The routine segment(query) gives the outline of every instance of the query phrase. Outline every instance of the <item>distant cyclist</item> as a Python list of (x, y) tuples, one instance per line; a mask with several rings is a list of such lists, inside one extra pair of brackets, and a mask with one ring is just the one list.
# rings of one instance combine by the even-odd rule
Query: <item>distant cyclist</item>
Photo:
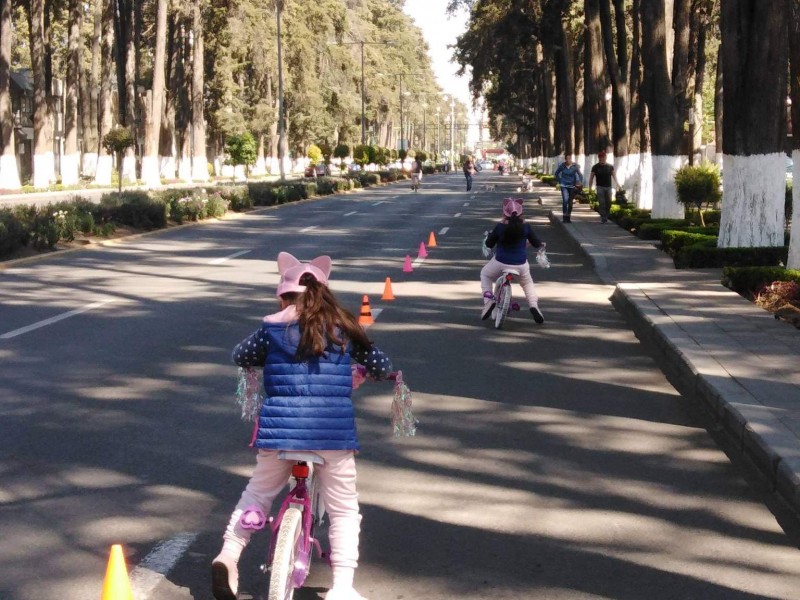
[(496, 248), (495, 254), (483, 268), (480, 275), (484, 303), (481, 315), (482, 320), (488, 319), (496, 303), (493, 297), (493, 287), (496, 280), (507, 267), (519, 271), (519, 281), (524, 293), (534, 320), (539, 324), (544, 323), (544, 318), (538, 306), (538, 301), (527, 257), (527, 242), (537, 249), (544, 247), (545, 243), (538, 238), (530, 225), (524, 222), (523, 215), (522, 199), (505, 198), (503, 202), (503, 220), (488, 234), (485, 243), (488, 248)]
[(421, 182), (423, 174), (423, 166), (421, 161), (417, 157), (412, 164), (412, 188), (415, 192), (419, 189)]

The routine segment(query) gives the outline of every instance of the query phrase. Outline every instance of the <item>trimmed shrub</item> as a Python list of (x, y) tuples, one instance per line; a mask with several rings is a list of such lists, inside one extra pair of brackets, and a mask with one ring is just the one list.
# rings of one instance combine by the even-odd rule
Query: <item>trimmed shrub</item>
[(28, 237), (24, 224), (10, 209), (2, 208), (0, 211), (0, 257), (9, 256), (21, 248), (27, 243)]
[(720, 175), (718, 167), (714, 163), (705, 162), (699, 165), (685, 165), (677, 170), (674, 177), (675, 181), (678, 201), (687, 206), (696, 209), (701, 225), (705, 225), (702, 209), (704, 205), (713, 204), (719, 201), (721, 197), (720, 184)]
[[(706, 233), (702, 233), (710, 228), (691, 228), (692, 232), (688, 229), (682, 230), (667, 229), (661, 231), (662, 250), (674, 258), (679, 250), (684, 247), (698, 244), (702, 244), (708, 247), (712, 242), (715, 246), (717, 242), (717, 234)], [(693, 231), (696, 229), (700, 229), (703, 231)]]
[(728, 266), (779, 266), (786, 263), (788, 253), (788, 247), (722, 248), (716, 247), (717, 239), (710, 240), (681, 248), (675, 255), (674, 260), (676, 268), (720, 268)]
[(223, 199), (227, 201), (229, 210), (239, 212), (253, 208), (253, 203), (249, 195), (248, 188), (245, 186), (232, 186), (220, 188), (217, 191)]
[(794, 270), (774, 266), (772, 267), (724, 267), (721, 283), (732, 290), (748, 298), (752, 299), (763, 288), (773, 282), (780, 281), (790, 281), (800, 283), (800, 270)]
[(105, 220), (129, 226), (135, 228), (147, 230), (166, 227), (169, 209), (167, 203), (160, 199), (150, 197), (145, 191), (130, 191), (128, 192), (104, 194), (101, 199), (99, 209)]
[(668, 219), (651, 219), (646, 221), (642, 221), (640, 225), (635, 229), (635, 233), (640, 239), (649, 240), (660, 240), (662, 231), (669, 229), (678, 229), (689, 226), (689, 222), (684, 220)]

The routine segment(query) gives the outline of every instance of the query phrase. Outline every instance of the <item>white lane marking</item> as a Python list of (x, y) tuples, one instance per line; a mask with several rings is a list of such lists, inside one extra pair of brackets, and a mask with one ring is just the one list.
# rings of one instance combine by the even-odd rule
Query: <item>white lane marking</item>
[(317, 228), (319, 226), (315, 225), (312, 225), (314, 226), (309, 226), (304, 228), (300, 230), (299, 229), (300, 233), (304, 233), (312, 230)]
[(212, 265), (216, 265), (221, 264), (229, 260), (243, 255), (248, 253), (253, 250), (244, 250), (232, 254), (228, 256), (219, 258), (212, 260), (207, 264)]
[(374, 320), (376, 320), (381, 313), (383, 312), (383, 308), (375, 308), (370, 311)]
[(374, 203), (373, 202), (372, 206), (377, 206), (381, 204), (385, 203), (385, 201), (379, 201)]
[(116, 301), (116, 298), (106, 300), (97, 302), (85, 306), (32, 324), (0, 335), (0, 339), (9, 339), (35, 330), (40, 328), (94, 309)]
[(352, 211), (342, 215), (345, 216), (350, 216), (358, 213), (358, 211)]
[(131, 571), (130, 579), (135, 597), (145, 600), (157, 586), (169, 573), (197, 536), (195, 533), (181, 533), (170, 539), (160, 543), (144, 558), (142, 562)]
[(462, 205), (465, 207), (469, 206), (471, 204), (468, 202), (466, 202)]
[(458, 213), (457, 213), (453, 216), (456, 218), (460, 217), (463, 214), (460, 212)]
[(412, 267), (416, 268), (420, 266), (425, 260), (425, 258), (421, 257), (417, 257), (412, 263)]
[(444, 227), (439, 231), (439, 235), (444, 235), (449, 231), (449, 227)]

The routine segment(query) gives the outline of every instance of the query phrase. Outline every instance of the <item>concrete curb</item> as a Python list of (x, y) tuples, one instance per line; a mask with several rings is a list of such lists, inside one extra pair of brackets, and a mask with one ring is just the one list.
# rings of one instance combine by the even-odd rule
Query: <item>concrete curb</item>
[(649, 298), (645, 290), (633, 284), (622, 284), (616, 286), (611, 298), (612, 305), (628, 322), (639, 339), (654, 348), (663, 359), (661, 366), (681, 393), (701, 404), (732, 441), (737, 451), (761, 473), (772, 492), (776, 492), (796, 514), (800, 516), (800, 452), (797, 445), (797, 439), (777, 417), (755, 397), (710, 354), (667, 315)]

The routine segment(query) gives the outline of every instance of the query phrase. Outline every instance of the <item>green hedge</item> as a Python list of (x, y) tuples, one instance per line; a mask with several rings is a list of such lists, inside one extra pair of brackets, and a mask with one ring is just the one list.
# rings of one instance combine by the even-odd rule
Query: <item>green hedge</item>
[(674, 258), (681, 248), (697, 244), (701, 244), (706, 247), (717, 244), (717, 237), (715, 228), (708, 227), (704, 228), (698, 227), (693, 227), (680, 230), (668, 229), (661, 231), (661, 249)]
[(711, 268), (757, 266), (779, 266), (786, 263), (788, 255), (788, 247), (722, 248), (716, 247), (716, 238), (706, 242), (702, 242), (689, 246), (685, 246), (678, 250), (674, 258), (675, 268)]
[(721, 283), (727, 287), (748, 298), (752, 298), (765, 286), (777, 281), (792, 281), (800, 283), (800, 270), (794, 270), (774, 266), (772, 267), (724, 267)]
[(651, 219), (640, 222), (639, 226), (634, 228), (634, 232), (639, 238), (647, 240), (660, 240), (662, 231), (687, 227), (690, 223), (688, 221), (677, 219)]

